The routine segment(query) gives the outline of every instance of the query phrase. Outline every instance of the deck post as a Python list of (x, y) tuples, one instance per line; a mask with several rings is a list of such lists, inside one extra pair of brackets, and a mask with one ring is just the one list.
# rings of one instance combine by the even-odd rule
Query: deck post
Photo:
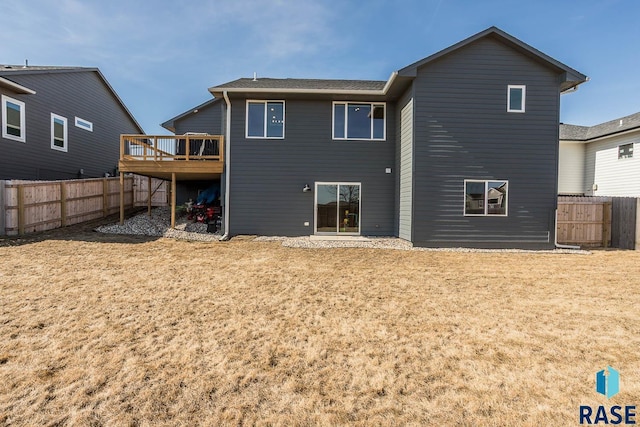
[(125, 210), (124, 203), (124, 173), (120, 171), (120, 225), (123, 225), (124, 221), (124, 214)]
[(152, 199), (152, 194), (151, 190), (152, 186), (152, 179), (150, 175), (148, 178), (148, 214), (150, 218), (151, 216), (152, 202), (151, 197)]
[(176, 176), (175, 172), (172, 172), (171, 191), (171, 228), (175, 228), (176, 200)]

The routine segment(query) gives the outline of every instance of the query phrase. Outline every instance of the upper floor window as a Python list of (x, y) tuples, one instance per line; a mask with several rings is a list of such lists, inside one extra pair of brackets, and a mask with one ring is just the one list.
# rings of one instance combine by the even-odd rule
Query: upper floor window
[(68, 140), (67, 135), (67, 118), (51, 113), (51, 147), (52, 149), (66, 152)]
[(333, 102), (333, 139), (377, 140), (385, 140), (386, 134), (386, 104), (382, 103), (340, 102)]
[(15, 140), (21, 142), (25, 142), (25, 103), (4, 95), (1, 96), (2, 110), (2, 137), (5, 138)]
[(267, 101), (247, 100), (246, 125), (246, 138), (271, 138), (280, 139), (284, 138), (284, 131), (285, 101)]
[(526, 85), (508, 85), (507, 104), (507, 112), (525, 113)]
[(464, 180), (465, 203), (464, 216), (507, 216), (508, 188), (508, 181), (472, 180)]
[(93, 130), (93, 123), (87, 120), (80, 118), (76, 116), (75, 119), (75, 126), (88, 131), (92, 132)]
[(620, 145), (618, 148), (618, 159), (632, 158), (633, 156), (634, 143), (630, 143), (628, 144)]

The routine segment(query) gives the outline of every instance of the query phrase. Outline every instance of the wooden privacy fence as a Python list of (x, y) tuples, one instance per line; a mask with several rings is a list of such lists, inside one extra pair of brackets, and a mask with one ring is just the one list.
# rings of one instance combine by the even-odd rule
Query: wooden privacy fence
[[(0, 234), (15, 235), (58, 228), (107, 216), (119, 211), (120, 203), (120, 183), (118, 177), (60, 181), (0, 181)], [(134, 206), (147, 206), (147, 177), (130, 176), (125, 178), (125, 207), (130, 208)], [(152, 190), (162, 188), (152, 199), (152, 206), (166, 206), (166, 182), (159, 180), (152, 180)]]
[(577, 245), (585, 247), (613, 247), (623, 249), (631, 249), (640, 248), (640, 244), (636, 245), (637, 236), (636, 229), (640, 224), (639, 216), (640, 211), (637, 207), (640, 199), (621, 197), (585, 197), (559, 196), (558, 201), (557, 240), (559, 244)]

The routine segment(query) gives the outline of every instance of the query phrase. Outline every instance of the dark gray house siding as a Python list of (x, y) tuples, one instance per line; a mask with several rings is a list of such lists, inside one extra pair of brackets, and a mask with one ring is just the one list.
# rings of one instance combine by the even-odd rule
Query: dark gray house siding
[(199, 133), (207, 133), (213, 135), (222, 135), (225, 117), (224, 112), (224, 101), (220, 100), (216, 100), (210, 104), (197, 108), (180, 118), (174, 120), (175, 134), (180, 135), (190, 132)]
[(395, 228), (395, 175), (385, 173), (386, 168), (394, 169), (395, 155), (395, 108), (393, 103), (387, 103), (386, 114), (386, 141), (332, 141), (332, 100), (297, 100), (275, 95), (264, 99), (285, 99), (285, 139), (245, 139), (245, 98), (232, 98), (232, 108), (230, 190), (230, 233), (238, 234), (284, 235), (288, 236), (309, 235), (314, 233), (314, 192), (303, 192), (302, 188), (307, 184), (313, 188), (315, 182), (361, 182), (361, 235), (393, 235)]
[[(554, 246), (554, 215), (556, 210), (559, 110), (559, 73), (492, 38), (483, 38), (425, 65), (419, 69), (414, 82), (415, 133), (414, 138), (413, 241), (418, 246), (439, 246), (549, 248)], [(508, 180), (508, 217), (464, 217), (464, 179)], [(507, 86), (511, 85), (526, 85), (526, 113), (507, 113)]]
[[(113, 174), (118, 164), (120, 134), (126, 133), (137, 134), (143, 132), (111, 92), (97, 72), (91, 71), (56, 71), (58, 72), (26, 74), (14, 73), (3, 76), (36, 91), (34, 95), (17, 94), (5, 89), (0, 88), (1, 93), (25, 103), (26, 142), (20, 142), (0, 137), (3, 153), (0, 157), (0, 179), (30, 179), (43, 180), (100, 177), (106, 173)], [(64, 152), (51, 149), (51, 112), (67, 118), (68, 138), (68, 151)], [(76, 127), (74, 123), (76, 116), (93, 123), (93, 132)]]

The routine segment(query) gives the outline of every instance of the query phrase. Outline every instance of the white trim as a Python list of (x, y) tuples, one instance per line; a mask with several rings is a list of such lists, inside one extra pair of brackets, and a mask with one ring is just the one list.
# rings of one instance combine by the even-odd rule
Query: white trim
[[(526, 85), (508, 85), (507, 92), (507, 112), (518, 113), (525, 113), (526, 109)], [(511, 89), (522, 89), (521, 108), (519, 109), (511, 109)]]
[[(20, 142), (26, 142), (26, 133), (25, 110), (25, 103), (5, 95), (1, 95), (2, 124), (2, 137), (7, 139), (14, 140)], [(20, 136), (10, 135), (12, 134), (7, 133), (7, 102), (10, 102), (19, 106), (20, 108)]]
[(249, 92), (254, 93), (267, 93), (271, 94), (275, 93), (298, 94), (317, 94), (340, 95), (352, 95), (375, 96), (383, 96), (387, 94), (382, 90), (352, 90), (336, 89), (338, 90), (330, 89), (301, 89), (279, 88), (221, 88), (213, 87), (208, 90), (212, 93), (224, 91), (231, 93), (245, 93)]
[[(245, 139), (285, 139), (285, 130), (286, 104), (284, 100), (267, 100), (247, 99), (245, 106)], [(271, 137), (267, 136), (267, 127), (268, 123), (267, 118), (268, 118), (267, 105), (269, 103), (282, 103), (283, 112), (282, 135), (281, 137)], [(249, 103), (259, 103), (264, 104), (264, 121), (263, 136), (249, 136), (248, 132), (249, 110)]]
[[(76, 116), (75, 117), (74, 122), (75, 126), (84, 130), (88, 131), (93, 132), (93, 123), (89, 121)], [(84, 126), (85, 123), (88, 126)]]
[[(387, 119), (386, 110), (386, 102), (351, 101), (332, 101), (332, 121), (331, 130), (332, 140), (341, 141), (345, 140), (350, 141), (386, 141), (386, 125)], [(374, 120), (371, 116), (370, 131), (371, 138), (349, 138), (347, 133), (348, 131), (348, 104), (353, 104), (370, 105), (372, 116), (373, 114), (374, 106), (383, 106), (384, 119), (383, 120), (383, 138), (373, 138), (374, 129), (373, 128)], [(344, 129), (344, 138), (339, 138), (335, 137), (335, 105), (340, 104), (345, 106)]]
[[(502, 179), (464, 179), (463, 190), (463, 216), (468, 217), (508, 217), (508, 207), (510, 198), (509, 191), (509, 181)], [(466, 213), (466, 186), (467, 182), (473, 182), (484, 183), (484, 197), (483, 201), (484, 207), (484, 214), (470, 214)], [(502, 182), (506, 183), (506, 193), (505, 214), (488, 214), (488, 208), (489, 204), (487, 198), (488, 191), (489, 187), (488, 186), (489, 182)]]
[[(51, 114), (51, 149), (64, 152), (68, 152), (68, 125), (67, 120), (65, 117), (52, 113)], [(58, 147), (60, 146), (55, 145), (55, 132), (54, 134), (55, 126), (55, 120), (57, 119), (63, 122), (63, 147)]]
[[(314, 183), (314, 203), (313, 207), (314, 211), (314, 235), (325, 236), (361, 236), (362, 212), (362, 182), (343, 182), (335, 181), (331, 182), (319, 181)], [(348, 232), (340, 232), (339, 209), (338, 211), (339, 201), (339, 187), (343, 185), (345, 186), (352, 185), (358, 185), (359, 187), (358, 225), (358, 233)], [(317, 232), (317, 204), (318, 186), (320, 185), (334, 185), (338, 186), (338, 189), (336, 197), (337, 206), (336, 207), (336, 232)]]

